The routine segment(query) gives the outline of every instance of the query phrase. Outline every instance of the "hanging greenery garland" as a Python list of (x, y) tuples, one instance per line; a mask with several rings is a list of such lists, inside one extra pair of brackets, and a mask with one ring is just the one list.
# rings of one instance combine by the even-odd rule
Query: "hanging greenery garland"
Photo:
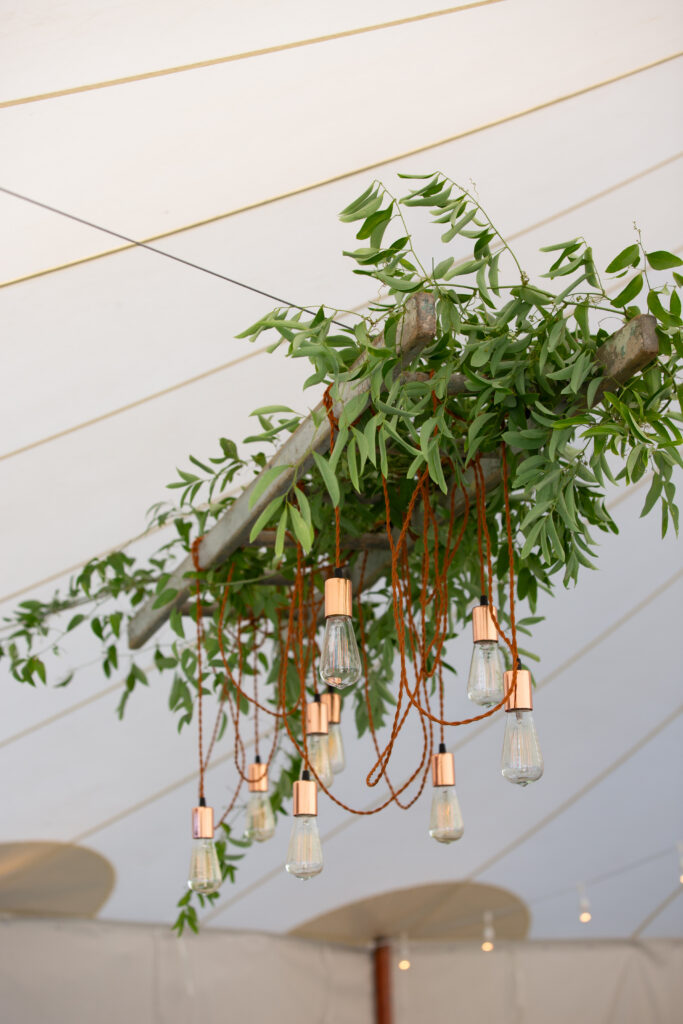
[[(630, 484), (651, 475), (642, 514), (660, 506), (662, 534), (679, 527), (673, 473), (680, 465), (682, 391), (677, 379), (683, 358), (679, 258), (663, 250), (647, 251), (639, 236), (612, 260), (602, 278), (583, 237), (548, 246), (544, 281), (533, 283), (472, 193), (439, 174), (419, 177), (401, 201), (376, 181), (340, 215), (355, 226), (360, 247), (346, 254), (380, 294), (364, 314), (320, 307), (316, 312), (277, 308), (239, 336), (255, 341), (266, 333), (290, 357), (307, 359), (314, 369), (304, 388), (324, 389), (323, 401), (312, 411), (313, 427), (329, 430), (330, 448), (286, 466), (268, 460), (308, 415), (280, 405), (256, 409), (259, 431), (238, 444), (223, 437), (213, 457), (195, 458), (170, 486), (179, 502), (154, 506), (148, 529), (171, 535), (152, 558), (139, 562), (124, 550), (92, 561), (49, 601), (25, 600), (7, 617), (1, 650), (18, 682), (48, 683), (44, 655), (76, 628), (89, 628), (101, 642), (103, 672), (126, 674), (119, 714), (151, 668), (169, 678), (169, 706), (180, 732), (199, 715), (200, 802), (195, 811), (196, 883), (181, 900), (177, 928), (197, 927), (196, 905), (214, 901), (221, 879), (234, 878), (240, 847), (270, 838), (276, 816), (294, 794), (295, 827), (287, 869), (303, 878), (317, 872), (296, 858), (315, 831), (317, 790), (344, 766), (337, 687), (348, 681), (342, 714), (354, 717), (358, 736), (371, 731), (377, 759), (367, 775), (369, 787), (385, 781), (392, 801), (406, 808), (416, 801), (431, 774), (434, 793), (430, 834), (446, 843), (462, 835), (451, 754), (446, 751), (444, 729), (456, 725), (446, 714), (444, 643), (461, 633), (475, 603), (474, 654), (468, 694), (487, 716), (505, 704), (512, 733), (531, 719), (531, 677), (517, 660), (534, 658), (517, 640), (533, 626), (539, 592), (576, 583), (581, 567), (595, 568), (596, 531), (618, 532), (604, 502), (607, 484)], [(204, 799), (204, 780), (213, 750), (229, 726), (238, 776), (250, 790), (246, 840), (233, 831), (240, 786), (219, 822), (221, 839), (211, 848), (214, 826)], [(202, 540), (234, 504), (253, 474), (250, 507), (275, 490), (228, 558), (202, 562)], [(124, 652), (123, 625), (145, 605), (160, 610), (171, 626), (149, 660)], [(414, 774), (399, 784), (388, 773), (394, 741), (408, 714), (419, 715), (424, 743)], [(446, 255), (440, 262), (421, 263), (404, 217), (411, 207), (423, 207), (441, 229)], [(357, 642), (361, 650), (346, 679), (337, 678), (330, 645)], [(321, 641), (325, 579), (332, 576), (327, 622), (336, 639)], [(181, 555), (193, 559), (180, 588), (172, 574)], [(211, 698), (216, 712), (205, 736), (200, 708)], [(526, 600), (532, 615), (516, 620), (514, 601)], [(335, 736), (334, 765), (318, 752)], [(355, 626), (350, 625), (350, 577), (355, 587)], [(376, 730), (391, 724), (389, 742), (381, 748)], [(246, 760), (253, 731), (254, 761)]]

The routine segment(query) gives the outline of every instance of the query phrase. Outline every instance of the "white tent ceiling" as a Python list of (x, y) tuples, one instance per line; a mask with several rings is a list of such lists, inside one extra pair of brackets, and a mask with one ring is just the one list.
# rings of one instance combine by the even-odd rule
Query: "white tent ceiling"
[[(482, 200), (532, 272), (540, 268), (538, 246), (576, 233), (588, 235), (602, 264), (627, 243), (636, 218), (650, 249), (683, 247), (680, 195), (680, 7), (672, 1), (558, 5), (536, 0), (497, 0), (430, 17), (430, 5), (411, 0), (330, 5), (206, 3), (189, 15), (186, 3), (29, 2), (6, 8), (0, 29), (0, 185), (137, 239), (161, 237), (156, 246), (295, 302), (355, 307), (373, 298), (340, 254), (353, 237), (335, 214), (376, 175), (399, 190), (395, 172), (442, 169), (457, 179), (475, 181)], [(672, 537), (661, 543), (656, 521), (638, 519), (644, 490), (612, 498), (622, 533), (603, 544), (600, 571), (540, 609), (548, 617), (532, 641), (541, 658), (537, 717), (548, 768), (542, 784), (519, 793), (498, 777), (499, 721), (456, 737), (458, 776), (468, 834), (456, 847), (441, 849), (425, 838), (426, 797), (411, 812), (358, 820), (325, 803), (321, 817), (328, 866), (316, 884), (302, 888), (281, 872), (286, 822), (274, 842), (251, 853), (214, 924), (282, 931), (347, 900), (424, 881), (469, 877), (511, 889), (531, 905), (533, 937), (577, 937), (575, 883), (593, 881), (594, 936), (682, 934), (675, 844), (683, 835), (680, 813), (680, 547)], [(273, 304), (264, 298), (138, 248), (107, 254), (124, 243), (7, 195), (0, 195), (3, 364), (0, 428), (0, 501), (4, 555), (0, 599), (47, 593), (70, 568), (141, 533), (145, 513), (189, 454), (212, 454), (219, 436), (243, 437), (251, 408), (275, 401), (303, 408), (304, 368), (233, 337)], [(0, 771), (8, 781), (2, 840), (57, 839), (88, 844), (113, 862), (118, 880), (102, 917), (130, 921), (169, 920), (185, 872), (187, 809), (193, 801), (194, 737), (176, 735), (162, 684), (135, 696), (123, 725), (113, 715), (121, 686), (99, 676), (94, 645), (75, 634), (55, 672), (82, 665), (68, 689), (34, 691), (3, 678)], [(346, 728), (352, 764), (338, 787), (359, 804), (372, 802), (360, 782), (371, 754)], [(219, 804), (232, 783), (227, 744), (210, 774), (213, 799)], [(412, 216), (418, 244), (429, 257), (436, 249), (436, 232)], [(448, 653), (462, 673), (469, 655), (462, 641)], [(414, 750), (405, 741), (398, 760), (408, 774)]]

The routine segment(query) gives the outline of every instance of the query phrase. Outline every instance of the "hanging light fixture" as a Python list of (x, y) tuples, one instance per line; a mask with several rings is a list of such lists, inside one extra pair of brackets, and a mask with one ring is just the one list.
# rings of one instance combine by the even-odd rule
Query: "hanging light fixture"
[[(501, 765), (502, 775), (511, 782), (523, 786), (542, 777), (544, 765), (532, 713), (532, 681), (530, 672), (522, 668), (518, 660), (515, 689), (510, 693), (505, 703), (506, 720)], [(506, 693), (513, 683), (513, 671), (507, 671), (504, 676), (504, 687)]]
[(286, 868), (287, 872), (303, 880), (308, 880), (321, 872), (323, 868), (323, 858), (317, 822), (317, 790), (315, 781), (311, 779), (309, 771), (304, 769), (300, 780), (295, 781), (293, 787), (293, 822), (287, 856)]
[(475, 704), (485, 707), (490, 707), (501, 702), (505, 693), (503, 681), (503, 660), (499, 649), (497, 632), (492, 613), (496, 615), (496, 609), (489, 605), (488, 598), (482, 594), (479, 605), (472, 610), (473, 651), (468, 679), (467, 696)]
[(334, 575), (325, 581), (325, 627), (320, 660), (320, 676), (325, 683), (337, 689), (342, 689), (358, 681), (361, 675), (362, 667), (351, 616), (352, 612), (352, 587), (350, 579), (344, 579), (341, 568), (335, 568)]
[(579, 921), (585, 924), (590, 922), (592, 918), (590, 902), (586, 894), (584, 884), (582, 883), (578, 883), (577, 887), (579, 895)]
[(205, 896), (218, 891), (222, 882), (222, 876), (214, 841), (213, 808), (206, 805), (205, 801), (202, 796), (198, 805), (192, 809), (192, 832), (193, 840), (188, 882), (188, 887), (193, 891)]
[(320, 782), (325, 788), (329, 788), (333, 781), (333, 773), (330, 761), (328, 714), (327, 705), (322, 702), (320, 695), (316, 694), (313, 701), (306, 703), (305, 722), (307, 741), (308, 762)]
[(437, 753), (433, 755), (431, 765), (433, 793), (430, 816), (429, 835), (440, 843), (448, 844), (461, 838), (464, 832), (463, 820), (455, 785), (454, 758), (452, 753), (446, 751), (445, 743), (441, 742)]
[(398, 955), (397, 966), (400, 971), (408, 971), (411, 967), (411, 963), (409, 947), (407, 937), (405, 933), (401, 933), (398, 951)]
[(275, 833), (275, 819), (268, 794), (269, 782), (267, 765), (262, 765), (260, 757), (256, 755), (254, 763), (249, 764), (247, 774), (249, 793), (246, 814), (245, 838), (260, 842), (268, 841)]
[(493, 923), (493, 915), (491, 911), (485, 911), (484, 914), (483, 940), (481, 946), (482, 951), (489, 953), (494, 950), (495, 931)]
[(321, 700), (327, 709), (328, 717), (328, 743), (330, 764), (334, 775), (342, 772), (345, 767), (345, 754), (340, 724), (341, 708), (341, 697), (332, 684), (328, 684), (327, 692), (321, 695)]

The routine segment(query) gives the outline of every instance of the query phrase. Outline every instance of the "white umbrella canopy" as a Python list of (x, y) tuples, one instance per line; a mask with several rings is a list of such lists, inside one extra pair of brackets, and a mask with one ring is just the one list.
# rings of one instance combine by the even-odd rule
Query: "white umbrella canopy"
[[(672, 60), (682, 20), (674, 2), (552, 6), (532, 0), (496, 0), (433, 17), (428, 4), (407, 1), (342, 5), (206, 4), (189, 18), (186, 4), (26, 4), (2, 25), (0, 98), (2, 186), (138, 240), (164, 235), (152, 245), (293, 303), (355, 308), (375, 298), (341, 254), (354, 235), (335, 215), (376, 176), (400, 193), (396, 172), (440, 170), (465, 183), (473, 179), (484, 204), (532, 274), (544, 269), (538, 246), (582, 233), (593, 243), (599, 267), (630, 242), (635, 218), (649, 248), (681, 248), (679, 62)], [(680, 546), (639, 513), (645, 491), (636, 486), (613, 511), (623, 533), (602, 543), (601, 570), (545, 606), (531, 645), (541, 656), (537, 717), (548, 768), (541, 784), (519, 793), (498, 776), (500, 721), (453, 737), (467, 836), (444, 850), (426, 838), (426, 796), (411, 812), (356, 819), (325, 802), (321, 816), (327, 863), (323, 876), (303, 889), (281, 871), (288, 823), (281, 821), (275, 841), (250, 853), (210, 924), (284, 931), (344, 901), (424, 881), (469, 877), (514, 890), (532, 909), (532, 937), (578, 937), (575, 884), (586, 881), (594, 907), (594, 935), (629, 937), (661, 906), (642, 934), (659, 937), (683, 932), (675, 845), (683, 832), (674, 779), (680, 772), (680, 641), (674, 601), (681, 596)], [(318, 397), (301, 389), (307, 368), (234, 337), (275, 301), (0, 193), (4, 246), (0, 262), (5, 349), (0, 426), (0, 500), (3, 529), (3, 612), (23, 596), (43, 595), (91, 556), (124, 544), (144, 529), (144, 514), (189, 455), (212, 455), (220, 436), (243, 438), (253, 407), (278, 402), (303, 410)], [(60, 662), (50, 662), (50, 684), (81, 665), (68, 688), (31, 690), (4, 678), (0, 771), (11, 780), (2, 840), (62, 840), (89, 845), (113, 863), (118, 881), (100, 916), (118, 920), (169, 921), (186, 872), (188, 809), (195, 797), (195, 733), (177, 735), (159, 679), (132, 699), (122, 725), (113, 714), (123, 683), (100, 675), (93, 643), (78, 633), (69, 636)], [(367, 741), (352, 742), (351, 722), (345, 726), (350, 765), (336, 788), (362, 807), (376, 799), (362, 784), (372, 756)], [(209, 774), (209, 794), (218, 807), (236, 778), (227, 737)], [(437, 231), (412, 210), (409, 219), (424, 259), (441, 258)], [(449, 698), (457, 709), (469, 652), (461, 638), (448, 653), (461, 672)], [(417, 736), (409, 732), (398, 750), (396, 778), (412, 771)], [(151, 551), (162, 535), (132, 545), (133, 553)]]

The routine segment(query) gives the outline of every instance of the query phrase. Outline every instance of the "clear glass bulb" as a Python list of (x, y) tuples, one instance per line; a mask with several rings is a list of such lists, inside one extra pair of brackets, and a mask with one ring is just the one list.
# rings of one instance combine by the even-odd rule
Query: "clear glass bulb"
[(275, 833), (275, 820), (270, 801), (266, 792), (252, 792), (249, 796), (246, 812), (246, 825), (244, 834), (245, 838), (260, 842), (268, 841)]
[(501, 763), (501, 769), (503, 776), (512, 782), (522, 786), (537, 780), (542, 776), (544, 765), (532, 713), (528, 710), (517, 710), (504, 713), (506, 721)]
[(322, 785), (329, 789), (333, 783), (333, 772), (330, 759), (329, 734), (313, 733), (307, 736), (307, 744), (309, 764), (314, 771)]
[(489, 707), (501, 702), (504, 696), (503, 661), (498, 643), (494, 641), (481, 641), (474, 644), (467, 686), (467, 695), (470, 700), (480, 706)]
[(316, 816), (312, 815), (299, 815), (294, 817), (287, 855), (286, 871), (304, 881), (320, 873), (323, 868), (323, 858)]
[(320, 673), (322, 680), (337, 689), (343, 689), (359, 680), (361, 676), (362, 668), (352, 620), (349, 616), (332, 615), (326, 618), (320, 663)]
[(188, 886), (191, 890), (206, 895), (216, 892), (220, 889), (222, 878), (221, 870), (215, 846), (214, 840), (209, 838), (193, 839), (188, 882)]
[(329, 756), (332, 772), (337, 774), (343, 771), (345, 767), (345, 755), (340, 723), (331, 723), (329, 726), (329, 731), (328, 735), (329, 739), (328, 744)]
[(462, 837), (464, 830), (463, 820), (455, 786), (434, 786), (430, 816), (429, 835), (439, 842), (447, 844), (455, 841)]

